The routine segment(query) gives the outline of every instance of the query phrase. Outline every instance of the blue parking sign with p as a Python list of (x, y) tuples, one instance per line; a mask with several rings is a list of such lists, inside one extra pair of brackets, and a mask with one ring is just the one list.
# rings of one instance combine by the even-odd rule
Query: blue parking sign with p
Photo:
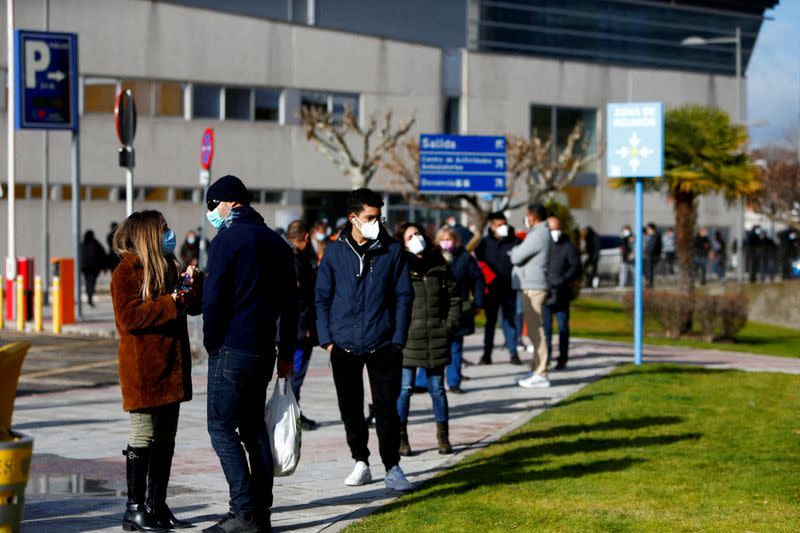
[(659, 102), (631, 103), (607, 104), (607, 144), (606, 148), (607, 174), (609, 178), (652, 178), (662, 176), (664, 171), (664, 117), (663, 104)]
[(78, 126), (78, 59), (76, 34), (22, 30), (16, 30), (15, 35), (15, 55), (16, 123), (17, 129), (53, 129), (76, 130)]

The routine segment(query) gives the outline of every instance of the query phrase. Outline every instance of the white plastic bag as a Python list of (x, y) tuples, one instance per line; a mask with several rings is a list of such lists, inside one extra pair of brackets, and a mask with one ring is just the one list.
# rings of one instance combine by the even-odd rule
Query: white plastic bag
[(265, 418), (273, 457), (274, 476), (278, 477), (289, 476), (293, 474), (300, 460), (301, 446), (301, 432), (300, 409), (286, 378), (278, 378), (274, 387), (272, 397), (267, 401)]

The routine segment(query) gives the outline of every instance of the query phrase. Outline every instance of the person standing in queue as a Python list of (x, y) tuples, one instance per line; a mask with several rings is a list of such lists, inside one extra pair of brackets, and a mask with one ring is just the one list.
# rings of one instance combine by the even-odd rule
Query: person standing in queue
[(555, 368), (560, 370), (566, 368), (568, 361), (570, 332), (569, 328), (570, 312), (570, 305), (574, 295), (573, 284), (581, 275), (581, 263), (577, 248), (572, 242), (569, 237), (562, 232), (561, 222), (556, 216), (550, 216), (547, 221), (553, 243), (548, 272), (548, 278), (550, 293), (543, 309), (543, 320), (548, 362), (552, 360), (553, 351), (552, 346), (553, 328), (552, 321), (555, 316), (558, 325), (559, 347), (559, 353)]
[(277, 360), (278, 377), (292, 376), (297, 329), (297, 281), (292, 250), (284, 240), (264, 223), (264, 219), (250, 205), (250, 193), (239, 178), (229, 175), (218, 179), (207, 190), (208, 221), (219, 231), (211, 243), (208, 259), (208, 273), (203, 293), (204, 345), (209, 355), (207, 407), (208, 430), (213, 448), (219, 458), (230, 491), (230, 512), (216, 524), (203, 531), (215, 533), (234, 532), (241, 533), (271, 531), (270, 510), (273, 500), (273, 460), (264, 415), (267, 387)]
[(475, 332), (475, 315), (478, 309), (483, 307), (485, 284), (484, 278), (476, 259), (465, 248), (457, 232), (451, 227), (444, 227), (437, 232), (436, 241), (456, 281), (456, 286), (460, 299), (460, 311), (459, 326), (453, 339), (451, 347), (451, 361), (446, 370), (447, 385), (451, 393), (461, 394), (463, 350), (464, 337)]
[(445, 369), (451, 360), (451, 344), (458, 329), (461, 310), (461, 300), (458, 294), (455, 279), (441, 253), (431, 246), (423, 228), (412, 223), (402, 225), (396, 239), (403, 243), (408, 255), (408, 261), (414, 294), (408, 340), (403, 353), (402, 384), (397, 406), (401, 426), (400, 435), (400, 455), (408, 457), (412, 454), (408, 438), (407, 423), (417, 368), (425, 368), (427, 388), (432, 400), (434, 417), (436, 422), (438, 450), (440, 454), (449, 454), (453, 452), (449, 439), (449, 418), (447, 398), (444, 385)]
[(178, 290), (179, 278), (177, 264), (174, 254), (175, 236), (160, 212), (149, 210), (131, 214), (114, 232), (113, 249), (121, 259), (112, 276), (110, 289), (116, 327), (119, 334), (119, 373), (124, 411), (129, 411), (131, 426), (128, 447), (123, 452), (126, 458), (127, 500), (122, 529), (133, 531), (165, 531), (170, 529), (193, 527), (190, 523), (177, 519), (166, 504), (167, 487), (169, 482), (177, 429), (180, 403), (192, 399), (191, 360), (186, 314), (200, 314), (200, 276), (192, 266), (184, 273), (186, 290)]
[(318, 271), (316, 290), (317, 327), (320, 344), (330, 355), (339, 408), (351, 454), (355, 462), (354, 470), (343, 482), (351, 487), (371, 483), (372, 477), (369, 465), (368, 428), (364, 413), (363, 369), (366, 365), (369, 378), (381, 459), (386, 470), (384, 481), (387, 488), (401, 491), (410, 489), (411, 485), (399, 465), (400, 425), (397, 404), (401, 386), (403, 349), (407, 341), (412, 302), (414, 295), (408, 270), (407, 255), (400, 244), (389, 235), (381, 223), (382, 198), (370, 189), (362, 188), (351, 192), (348, 199), (348, 220), (338, 239), (327, 247)]

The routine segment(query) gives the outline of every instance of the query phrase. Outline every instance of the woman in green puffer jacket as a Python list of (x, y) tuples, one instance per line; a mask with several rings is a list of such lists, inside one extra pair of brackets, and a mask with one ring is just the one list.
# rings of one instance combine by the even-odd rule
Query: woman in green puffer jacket
[(426, 368), (428, 390), (433, 402), (433, 409), (437, 427), (438, 453), (449, 454), (453, 451), (449, 441), (448, 406), (444, 383), (444, 372), (451, 359), (451, 344), (458, 327), (461, 308), (461, 300), (456, 289), (456, 281), (440, 251), (432, 246), (423, 228), (415, 224), (404, 224), (396, 236), (404, 245), (408, 254), (409, 269), (415, 294), (408, 337), (403, 353), (402, 387), (397, 405), (401, 423), (401, 439), (400, 454), (406, 456), (412, 455), (408, 439), (407, 424), (411, 397), (417, 368)]

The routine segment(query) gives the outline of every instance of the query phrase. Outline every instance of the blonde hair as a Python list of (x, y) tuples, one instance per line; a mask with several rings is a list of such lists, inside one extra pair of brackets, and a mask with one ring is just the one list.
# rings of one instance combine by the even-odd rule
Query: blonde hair
[(160, 211), (150, 210), (134, 212), (118, 227), (114, 235), (113, 245), (115, 252), (121, 256), (125, 254), (134, 255), (143, 269), (143, 278), (140, 295), (144, 299), (156, 299), (168, 292), (168, 276), (171, 271), (169, 262), (162, 252), (163, 233), (166, 222)]
[(462, 244), (460, 239), (457, 233), (453, 228), (449, 227), (442, 227), (437, 233), (435, 239), (435, 244), (439, 244), (441, 240), (449, 239), (453, 241), (456, 248)]

